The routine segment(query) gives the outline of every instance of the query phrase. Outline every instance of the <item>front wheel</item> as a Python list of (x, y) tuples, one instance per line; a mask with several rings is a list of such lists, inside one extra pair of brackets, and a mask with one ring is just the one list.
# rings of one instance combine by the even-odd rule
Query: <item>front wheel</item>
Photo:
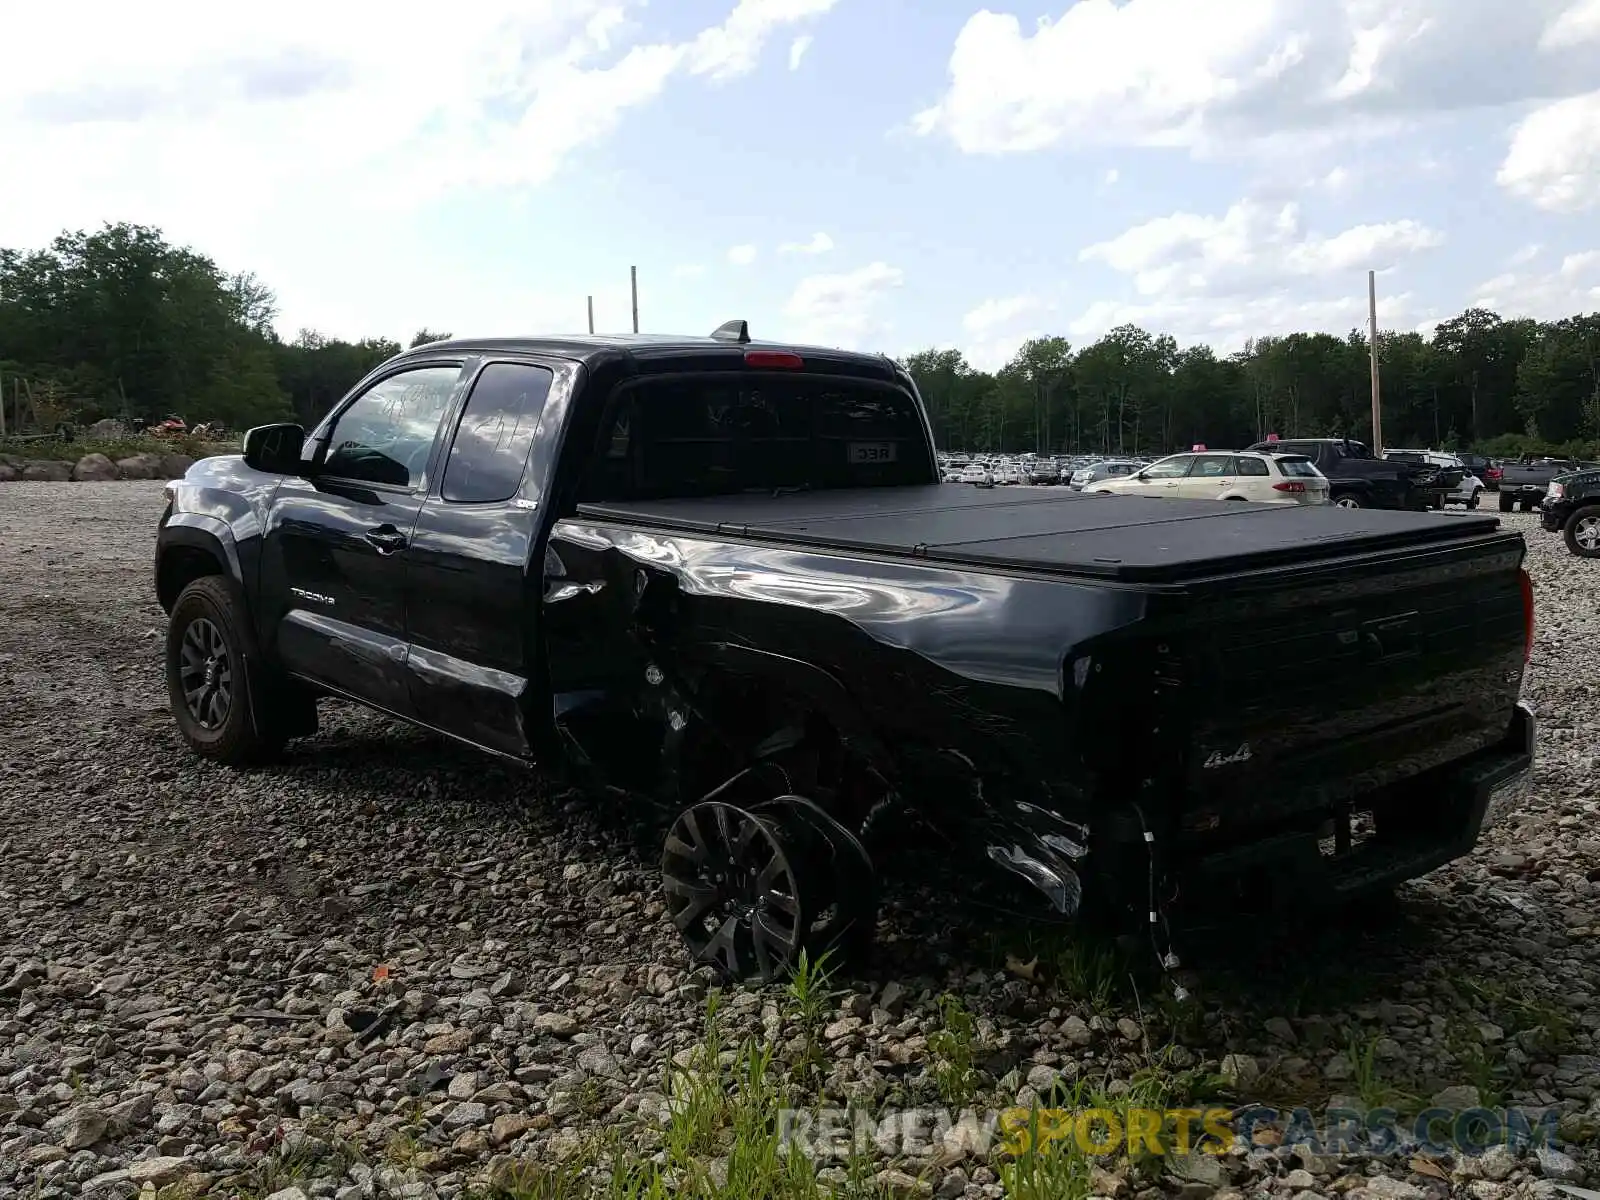
[(1335, 506), (1347, 509), (1359, 509), (1365, 507), (1359, 497), (1350, 493), (1341, 493), (1334, 497), (1333, 502)]
[(166, 645), (166, 674), (172, 710), (181, 735), (195, 753), (228, 765), (246, 765), (268, 759), (282, 748), (283, 738), (262, 735), (253, 722), (246, 678), (246, 659), (254, 648), (244, 607), (236, 585), (224, 576), (214, 575), (200, 578), (186, 586), (172, 608)]
[(1589, 505), (1575, 511), (1567, 520), (1563, 529), (1564, 539), (1571, 553), (1577, 556), (1588, 558), (1600, 558), (1600, 505)]

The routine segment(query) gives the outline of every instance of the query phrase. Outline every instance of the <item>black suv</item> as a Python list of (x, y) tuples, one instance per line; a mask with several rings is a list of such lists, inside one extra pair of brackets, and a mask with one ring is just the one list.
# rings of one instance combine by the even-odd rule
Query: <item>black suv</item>
[(1548, 531), (1562, 533), (1568, 549), (1576, 556), (1600, 559), (1600, 469), (1586, 469), (1558, 476), (1551, 481), (1541, 504), (1541, 525)]

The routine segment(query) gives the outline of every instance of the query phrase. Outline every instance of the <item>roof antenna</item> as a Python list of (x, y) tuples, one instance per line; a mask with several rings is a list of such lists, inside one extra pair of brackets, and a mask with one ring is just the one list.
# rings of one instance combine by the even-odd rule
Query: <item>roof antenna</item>
[(747, 320), (731, 320), (721, 325), (710, 335), (713, 339), (744, 344), (750, 342)]

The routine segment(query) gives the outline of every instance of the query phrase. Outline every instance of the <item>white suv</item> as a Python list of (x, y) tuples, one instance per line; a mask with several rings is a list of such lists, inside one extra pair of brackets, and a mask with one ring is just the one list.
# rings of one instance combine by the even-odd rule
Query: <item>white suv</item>
[(1328, 504), (1329, 482), (1306, 455), (1275, 455), (1253, 452), (1189, 452), (1166, 457), (1124, 478), (1102, 480), (1085, 486), (1084, 493), (1106, 493), (1180, 499), (1203, 499), (1288, 504)]

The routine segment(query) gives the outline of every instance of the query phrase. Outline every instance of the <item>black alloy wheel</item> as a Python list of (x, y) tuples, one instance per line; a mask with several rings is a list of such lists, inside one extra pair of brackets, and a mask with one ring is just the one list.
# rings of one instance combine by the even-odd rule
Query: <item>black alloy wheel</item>
[(234, 701), (234, 669), (226, 641), (217, 626), (208, 618), (198, 616), (185, 627), (180, 647), (178, 673), (185, 706), (198, 728), (211, 731), (220, 729), (226, 721)]
[(668, 833), (663, 853), (662, 872), (668, 913), (696, 960), (710, 964), (731, 981), (765, 985), (785, 975), (797, 957), (809, 926), (797, 875), (775, 822), (733, 805), (714, 800), (697, 803), (679, 815)]
[(864, 950), (875, 931), (877, 907), (877, 880), (871, 857), (859, 839), (830, 816), (818, 803), (800, 795), (781, 795), (753, 806), (753, 813), (776, 820), (790, 849), (790, 857), (805, 884), (809, 923), (803, 933), (803, 946), (813, 961), (832, 951), (847, 958)]

